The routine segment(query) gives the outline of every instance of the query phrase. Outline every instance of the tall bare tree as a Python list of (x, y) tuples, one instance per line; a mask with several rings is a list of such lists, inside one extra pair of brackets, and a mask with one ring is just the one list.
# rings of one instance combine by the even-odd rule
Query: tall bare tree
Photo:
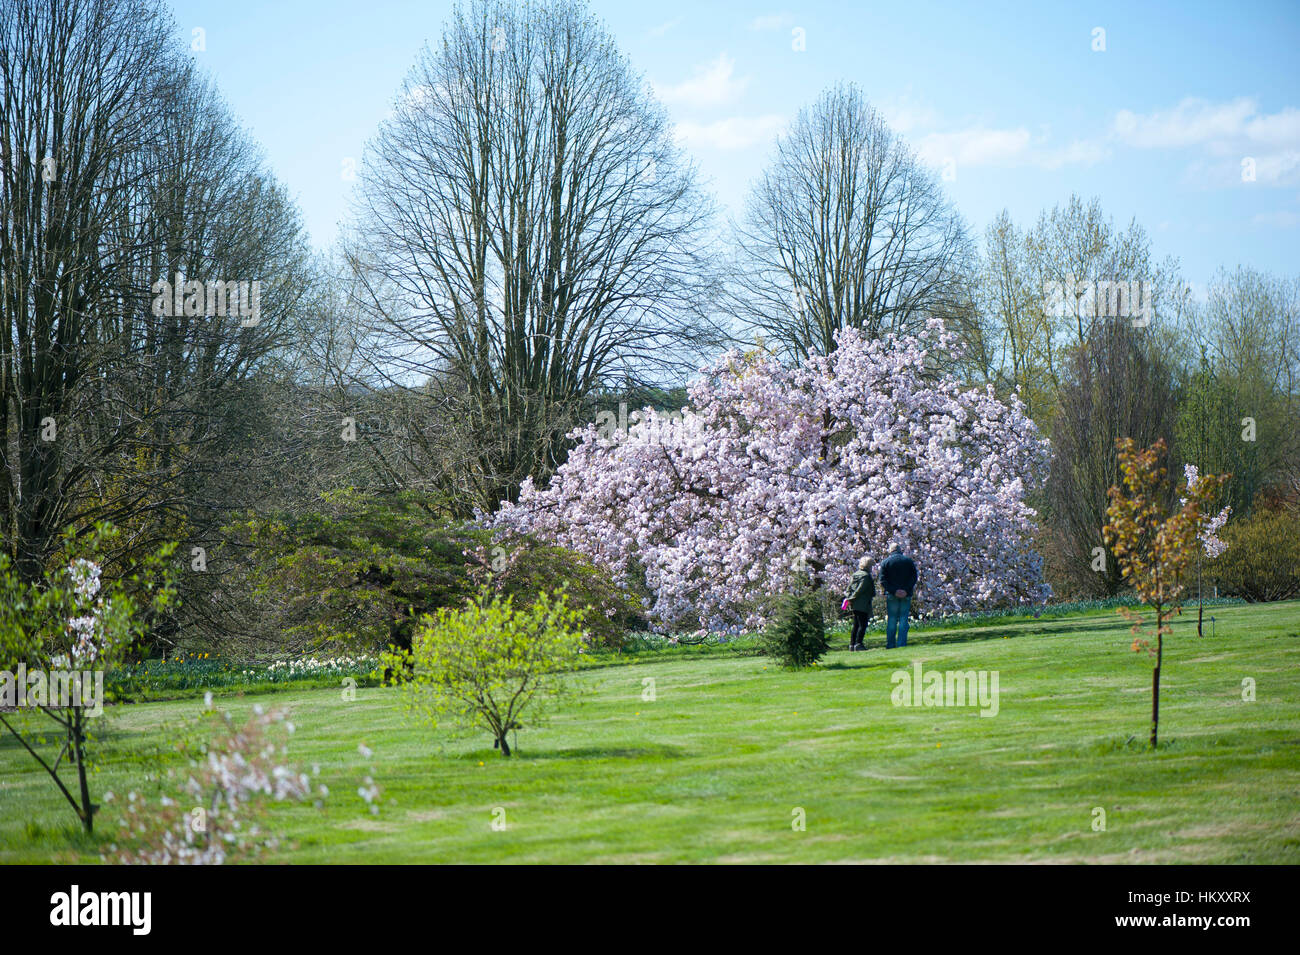
[(1279, 277), (1241, 266), (1233, 271), (1220, 270), (1209, 284), (1204, 301), (1195, 304), (1188, 313), (1187, 332), (1201, 357), (1189, 371), (1179, 430), (1190, 460), (1206, 471), (1230, 472), (1233, 476), (1225, 491), (1237, 517), (1246, 517), (1260, 492), (1271, 489), (1288, 498), (1300, 485), (1300, 279)]
[(1102, 532), (1107, 522), (1108, 490), (1122, 477), (1115, 441), (1130, 437), (1142, 446), (1173, 439), (1176, 411), (1174, 369), (1166, 359), (1153, 328), (1135, 328), (1129, 318), (1092, 318), (1084, 345), (1071, 351), (1059, 397), (1059, 410), (1052, 429), (1053, 459), (1046, 492), (1045, 525), (1049, 541), (1048, 559), (1055, 578), (1077, 593), (1102, 596), (1116, 593), (1124, 585), (1120, 567)]
[(832, 351), (836, 332), (847, 326), (873, 337), (912, 330), (933, 316), (963, 321), (970, 311), (966, 276), (970, 249), (963, 222), (945, 198), (936, 176), (925, 167), (852, 85), (832, 87), (812, 107), (803, 109), (776, 145), (775, 156), (750, 197), (743, 224), (736, 226), (737, 260), (728, 280), (727, 308), (749, 333), (759, 333), (798, 358)]
[(0, 305), (6, 324), (0, 340), (0, 433), (2, 437), (0, 515), (20, 573), (35, 580), (69, 512), (65, 454), (70, 412), (98, 356), (97, 316), (99, 308), (116, 297), (116, 278), (139, 249), (102, 242), (106, 224), (127, 214), (135, 195), (134, 184), (118, 175), (122, 158), (148, 146), (166, 66), (166, 23), (155, 7), (130, 0), (69, 0), (57, 3), (14, 0), (0, 5), (0, 213)]
[[(0, 5), (0, 323), (0, 537), (25, 578), (37, 580), (63, 529), (84, 533), (95, 521), (108, 520), (122, 528), (119, 556), (152, 548), (162, 539), (181, 540), (188, 570), (192, 546), (211, 547), (230, 511), (249, 504), (259, 481), (256, 436), (269, 430), (277, 410), (259, 400), (269, 380), (283, 377), (293, 314), (311, 283), (298, 215), (210, 85), (199, 76), (172, 36), (171, 23), (154, 0), (18, 0)], [(161, 280), (175, 286), (178, 274), (201, 288), (175, 309), (176, 295), (159, 292)], [(184, 598), (213, 590), (213, 578), (197, 573), (180, 576)], [(185, 599), (186, 614), (207, 613), (213, 602)]]
[(987, 227), (983, 253), (980, 261), (976, 297), (984, 324), (989, 367), (985, 377), (995, 382), (1006, 392), (1017, 391), (1033, 417), (1054, 403), (1056, 383), (1052, 377), (1052, 317), (1045, 313), (1042, 288), (1035, 283), (1026, 254), (1025, 236), (1005, 210)]
[[(1141, 291), (1122, 307), (1131, 313), (1125, 316), (1140, 327), (1149, 327), (1168, 344), (1168, 334), (1179, 325), (1188, 303), (1186, 286), (1173, 259), (1158, 261), (1153, 257), (1147, 232), (1134, 220), (1121, 230), (1105, 214), (1097, 197), (1086, 203), (1073, 193), (1067, 201), (1041, 213), (1035, 225), (1025, 233), (1023, 255), (1032, 293), (1027, 302), (1030, 322), (1044, 330), (1040, 348), (1052, 385), (1059, 389), (1072, 354), (1087, 344), (1097, 318), (1116, 317), (1120, 303), (1109, 298), (1105, 288), (1140, 283)], [(1050, 288), (1061, 290), (1061, 301), (1053, 303)], [(1140, 309), (1146, 309), (1146, 314), (1134, 314)]]
[(563, 452), (562, 435), (579, 420), (592, 393), (618, 380), (659, 378), (696, 362), (709, 339), (706, 317), (709, 272), (705, 229), (711, 207), (674, 144), (669, 121), (604, 30), (578, 2), (555, 0), (525, 6), (499, 0), (484, 0), (454, 11), (436, 48), (427, 49), (405, 82), (392, 119), (384, 124), (369, 151), (359, 192), (357, 225), (351, 260), (369, 323), (366, 333), (372, 387), (406, 388), (409, 401), (401, 417), (443, 465), (422, 477), (471, 506), (490, 508), (515, 495), (523, 479), (548, 477)]

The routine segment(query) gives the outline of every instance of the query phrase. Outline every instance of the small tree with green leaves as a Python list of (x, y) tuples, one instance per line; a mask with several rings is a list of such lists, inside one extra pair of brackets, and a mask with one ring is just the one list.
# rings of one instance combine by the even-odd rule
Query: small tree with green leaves
[[(92, 802), (89, 783), (88, 753), (91, 720), (104, 701), (96, 696), (95, 683), (86, 686), (87, 674), (112, 668), (148, 630), (148, 621), (166, 611), (175, 597), (174, 577), (168, 563), (176, 544), (168, 544), (108, 582), (101, 578), (106, 553), (119, 534), (113, 527), (100, 523), (81, 539), (67, 537), (61, 553), (43, 580), (28, 582), (20, 577), (6, 555), (0, 552), (0, 726), (4, 727), (44, 769), (75, 812), (86, 832), (91, 834), (97, 805)], [(62, 774), (66, 766), (75, 770), (75, 781), (65, 781)], [(42, 692), (30, 693), (33, 675)]]
[[(1109, 488), (1108, 522), (1103, 531), (1119, 562), (1123, 577), (1155, 615), (1149, 631), (1146, 616), (1135, 608), (1120, 608), (1120, 612), (1132, 623), (1133, 649), (1154, 656), (1150, 745), (1157, 747), (1160, 679), (1164, 636), (1173, 632), (1169, 621), (1180, 612), (1188, 571), (1201, 553), (1207, 532), (1212, 535), (1226, 518), (1226, 510), (1213, 519), (1205, 515), (1228, 476), (1204, 475), (1182, 483), (1176, 496), (1161, 461), (1166, 453), (1163, 439), (1141, 451), (1130, 437), (1117, 441), (1122, 484)], [(1175, 509), (1171, 503), (1176, 497), (1181, 501)]]
[(527, 609), (516, 609), (512, 597), (499, 597), (485, 586), (461, 609), (444, 608), (431, 618), (426, 616), (414, 636), (410, 650), (391, 648), (381, 659), (395, 673), (409, 673), (401, 682), (407, 709), (434, 726), (445, 717), (463, 728), (486, 727), (503, 756), (511, 755), (507, 732), (521, 728), (525, 711), (534, 724), (543, 718), (550, 705), (568, 690), (565, 674), (575, 669), (584, 646), (583, 612), (570, 608), (563, 588), (554, 596), (542, 592)]

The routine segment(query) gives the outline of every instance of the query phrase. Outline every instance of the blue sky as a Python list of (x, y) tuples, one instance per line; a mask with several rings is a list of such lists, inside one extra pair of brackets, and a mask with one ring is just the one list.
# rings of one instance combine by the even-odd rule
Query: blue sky
[[(647, 4), (595, 0), (592, 7), (669, 109), (683, 143), (727, 213), (740, 214), (749, 183), (762, 169), (774, 138), (797, 111), (838, 80), (853, 81), (928, 163), (949, 174), (943, 185), (972, 228), (980, 232), (1004, 206), (1022, 226), (1074, 192), (1097, 197), (1119, 224), (1134, 217), (1149, 230), (1157, 256), (1176, 255), (1195, 290), (1221, 265), (1248, 264), (1290, 275), (1300, 268), (1300, 2), (1191, 3), (716, 3), (669, 0)], [(216, 81), (235, 114), (264, 149), (268, 165), (296, 197), (315, 245), (332, 243), (354, 184), (344, 175), (348, 160), (357, 163), (424, 43), (436, 38), (451, 4), (440, 0), (180, 0), (172, 5), (179, 32)], [(1245, 159), (1253, 160), (1254, 181), (1242, 181)]]

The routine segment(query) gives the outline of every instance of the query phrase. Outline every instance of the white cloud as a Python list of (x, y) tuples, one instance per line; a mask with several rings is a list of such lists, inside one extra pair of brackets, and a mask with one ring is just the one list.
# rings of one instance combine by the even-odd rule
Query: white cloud
[(1251, 99), (1239, 98), (1228, 103), (1216, 104), (1193, 98), (1186, 98), (1171, 110), (1141, 115), (1128, 110), (1119, 110), (1111, 126), (1115, 135), (1126, 144), (1139, 148), (1179, 148), (1207, 143), (1212, 144), (1241, 135), (1246, 122), (1255, 113), (1255, 105)]
[[(1202, 158), (1195, 159), (1186, 167), (1183, 180), (1188, 184), (1205, 188), (1237, 185), (1290, 186), (1300, 182), (1300, 150), (1287, 150), (1275, 152), (1265, 152), (1254, 149), (1247, 144), (1242, 146), (1240, 154), (1207, 160)], [(1253, 163), (1254, 179), (1249, 181), (1243, 178), (1243, 172), (1247, 159)]]
[(679, 103), (701, 106), (725, 105), (738, 99), (748, 84), (749, 77), (735, 78), (735, 61), (724, 52), (718, 58), (696, 72), (695, 76), (677, 85), (655, 88), (656, 95), (666, 103)]
[(748, 29), (752, 31), (768, 31), (779, 30), (793, 23), (793, 15), (786, 13), (761, 15), (754, 18), (750, 23)]
[(1065, 147), (1045, 150), (1036, 159), (1037, 164), (1049, 169), (1055, 169), (1071, 164), (1091, 165), (1110, 157), (1111, 149), (1106, 143), (1095, 140), (1074, 140)]
[(1294, 146), (1300, 143), (1300, 110), (1288, 106), (1280, 112), (1272, 115), (1263, 115), (1252, 118), (1246, 126), (1246, 135), (1251, 140), (1265, 145)]
[(919, 140), (918, 153), (927, 164), (937, 165), (952, 159), (960, 165), (1003, 165), (1013, 161), (1022, 161), (1031, 140), (1031, 134), (1024, 128), (999, 130), (979, 127), (948, 133), (931, 133)]
[(769, 143), (785, 128), (786, 118), (775, 113), (756, 117), (732, 117), (709, 123), (682, 122), (676, 125), (676, 138), (682, 144), (697, 148), (702, 147), (723, 150), (743, 149)]
[(648, 35), (652, 38), (661, 38), (674, 29), (682, 22), (683, 17), (677, 17), (654, 27), (648, 31)]
[(1035, 166), (1047, 169), (1094, 164), (1108, 159), (1117, 147), (1194, 151), (1184, 175), (1187, 183), (1204, 186), (1222, 186), (1242, 183), (1242, 163), (1248, 156), (1253, 162), (1256, 183), (1272, 186), (1288, 186), (1300, 182), (1300, 110), (1289, 106), (1273, 114), (1261, 113), (1255, 101), (1244, 97), (1220, 103), (1188, 97), (1169, 109), (1140, 114), (1130, 110), (1118, 110), (1108, 128), (1097, 136), (1076, 138), (1063, 145), (1054, 143), (1050, 127), (1043, 126), (1034, 134), (1025, 126), (999, 128), (982, 125), (943, 131), (934, 111), (905, 99), (881, 110), (894, 129), (914, 139), (923, 160), (935, 166), (951, 160), (966, 166)]
[(923, 162), (935, 166), (942, 166), (951, 161), (963, 166), (1005, 167), (1034, 166), (1049, 169), (1058, 169), (1067, 165), (1096, 163), (1108, 157), (1111, 151), (1103, 140), (1075, 139), (1064, 145), (1053, 145), (1050, 128), (1044, 125), (1035, 133), (1025, 126), (994, 127), (982, 124), (945, 130), (942, 117), (932, 106), (916, 98), (910, 91), (881, 104), (878, 109), (888, 126), (914, 146)]
[(909, 94), (899, 97), (881, 104), (878, 108), (881, 115), (892, 130), (905, 136), (918, 130), (933, 129), (939, 124), (940, 119), (936, 110), (929, 106), (920, 102)]
[(1063, 146), (1052, 146), (1050, 132), (1046, 130), (1035, 136), (1026, 127), (994, 128), (980, 126), (946, 133), (931, 133), (919, 138), (917, 151), (922, 161), (933, 166), (941, 166), (951, 160), (959, 166), (1010, 167), (1031, 166), (1053, 170), (1069, 165), (1092, 165), (1109, 157), (1110, 149), (1103, 141), (1082, 139), (1074, 140)]
[(1255, 100), (1242, 97), (1220, 105), (1198, 98), (1186, 98), (1170, 110), (1141, 115), (1122, 109), (1115, 117), (1113, 132), (1117, 139), (1135, 148), (1152, 149), (1198, 148), (1203, 155), (1190, 163), (1185, 172), (1185, 181), (1204, 186), (1221, 186), (1242, 184), (1242, 163), (1248, 159), (1254, 164), (1254, 183), (1272, 186), (1288, 186), (1300, 182), (1300, 110), (1290, 106), (1272, 114), (1261, 113)]

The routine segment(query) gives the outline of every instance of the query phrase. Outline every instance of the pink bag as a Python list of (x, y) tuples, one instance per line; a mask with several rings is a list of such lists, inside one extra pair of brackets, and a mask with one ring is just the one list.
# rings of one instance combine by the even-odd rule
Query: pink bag
[(841, 609), (843, 611), (848, 611), (850, 604), (849, 598), (845, 598), (842, 604)]

